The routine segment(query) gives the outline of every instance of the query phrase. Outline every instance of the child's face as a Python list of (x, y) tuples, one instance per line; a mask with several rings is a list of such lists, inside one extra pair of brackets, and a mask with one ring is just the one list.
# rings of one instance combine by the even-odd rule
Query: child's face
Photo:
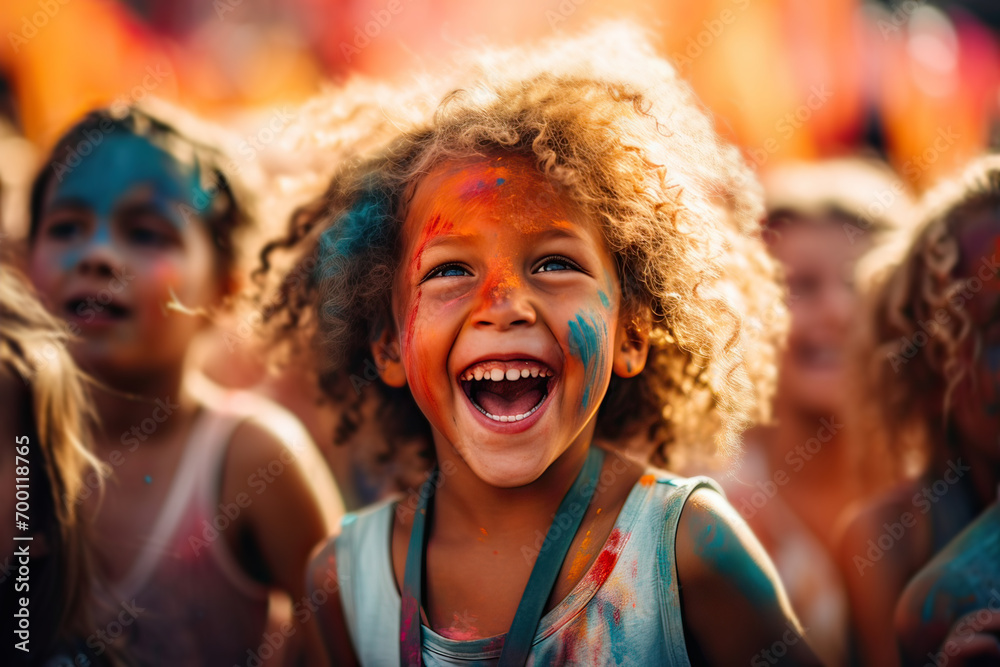
[(439, 452), (445, 442), (452, 444), (477, 476), (496, 487), (520, 486), (534, 481), (573, 443), (591, 439), (594, 417), (607, 388), (613, 365), (623, 376), (639, 373), (645, 360), (644, 343), (639, 356), (627, 357), (628, 340), (619, 324), (620, 289), (613, 259), (606, 249), (599, 228), (546, 181), (529, 158), (493, 156), (445, 162), (432, 170), (417, 186), (404, 225), (404, 247), (394, 292), (394, 310), (405, 380), (433, 429)]
[(778, 400), (792, 404), (801, 410), (821, 416), (842, 413), (846, 400), (848, 335), (856, 319), (858, 299), (853, 282), (854, 268), (858, 257), (870, 246), (862, 236), (852, 242), (838, 220), (793, 220), (779, 229), (770, 243), (771, 250), (784, 267), (789, 287), (789, 305), (791, 324), (787, 344), (781, 360)]
[(964, 382), (957, 388), (954, 402), (957, 422), (965, 438), (978, 445), (995, 460), (1000, 461), (1000, 274), (996, 265), (1000, 259), (1000, 207), (985, 207), (969, 215), (958, 235), (961, 256), (957, 275), (970, 281), (966, 294), (972, 296), (964, 305), (971, 320), (972, 331), (961, 351), (970, 370), (970, 382)]
[(102, 377), (129, 376), (174, 366), (181, 361), (191, 339), (202, 326), (203, 319), (166, 309), (174, 294), (179, 303), (191, 309), (209, 306), (219, 295), (212, 242), (206, 229), (191, 212), (204, 205), (194, 170), (183, 166), (144, 138), (122, 133), (106, 134), (90, 155), (68, 171), (54, 177), (45, 198), (29, 258), (29, 270), (32, 281), (51, 310), (68, 321), (81, 340), (73, 349), (78, 364)]

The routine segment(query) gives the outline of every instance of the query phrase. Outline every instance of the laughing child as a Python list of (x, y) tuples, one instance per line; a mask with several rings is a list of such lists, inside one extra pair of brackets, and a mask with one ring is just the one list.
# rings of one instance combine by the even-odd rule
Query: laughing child
[(722, 143), (687, 87), (633, 30), (609, 29), (537, 49), (492, 54), (426, 117), (400, 126), (382, 145), (359, 153), (335, 174), (325, 195), (294, 219), (289, 236), (268, 250), (303, 247), (315, 270), (276, 320), (287, 329), (312, 326), (319, 345), (321, 382), (334, 397), (367, 396), (391, 443), (423, 438), (436, 467), (420, 490), (347, 517), (340, 537), (317, 550), (309, 572), (313, 592), (330, 594), (316, 621), (337, 664), (591, 664), (726, 665), (784, 657), (790, 664), (815, 664), (765, 552), (709, 479), (682, 479), (621, 456), (622, 444), (642, 431), (663, 460), (680, 443), (712, 440), (727, 448), (753, 408), (754, 390), (743, 368), (743, 324), (715, 283), (724, 270), (718, 251), (733, 223), (726, 216), (759, 213), (750, 193), (736, 191), (737, 202), (723, 200), (735, 173), (753, 182), (734, 148)]
[[(170, 123), (144, 110), (129, 109), (123, 114), (95, 110), (78, 123), (58, 142), (32, 188), (28, 263), (31, 279), (51, 310), (66, 319), (78, 337), (71, 349), (78, 364), (99, 381), (93, 399), (100, 425), (95, 436), (95, 451), (113, 473), (103, 498), (85, 492), (77, 499), (94, 525), (97, 569), (109, 586), (88, 643), (99, 653), (110, 644), (121, 644), (139, 664), (227, 665), (261, 661), (305, 634), (302, 618), (265, 636), (271, 593), (283, 592), (297, 601), (303, 596), (305, 567), (311, 548), (335, 528), (336, 491), (323, 468), (302, 463), (309, 447), (296, 448), (263, 419), (247, 419), (237, 406), (200, 400), (184, 386), (186, 356), (194, 338), (209, 327), (205, 317), (222, 304), (236, 282), (238, 237), (249, 221), (245, 204), (226, 175), (223, 153), (206, 140), (201, 126), (178, 115)], [(306, 648), (319, 662), (324, 650), (314, 635)]]
[(988, 576), (996, 576), (996, 560), (966, 571), (966, 560), (951, 577), (946, 567), (940, 572), (949, 582), (932, 595), (934, 575), (921, 574), (901, 602), (900, 597), (908, 581), (961, 532), (964, 546), (949, 547), (950, 558), (966, 550), (973, 561), (976, 550), (995, 553), (996, 533), (990, 536), (988, 519), (978, 530), (962, 531), (996, 499), (1000, 473), (1000, 269), (1000, 158), (992, 156), (976, 160), (961, 177), (943, 184), (925, 198), (920, 222), (900, 259), (874, 291), (865, 365), (867, 392), (859, 397), (872, 408), (866, 420), (873, 425), (871, 445), (887, 444), (900, 460), (917, 458), (922, 472), (875, 502), (853, 519), (841, 550), (841, 566), (848, 584), (864, 664), (879, 665), (899, 664), (892, 619), (912, 660), (926, 661), (927, 653), (943, 642), (951, 623), (989, 598)]

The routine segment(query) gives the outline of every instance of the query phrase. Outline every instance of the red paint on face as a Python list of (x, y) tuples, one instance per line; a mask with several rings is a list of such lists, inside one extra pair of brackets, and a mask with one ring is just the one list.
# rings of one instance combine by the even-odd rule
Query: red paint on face
[(416, 273), (420, 271), (421, 267), (420, 261), (424, 251), (430, 241), (437, 237), (448, 233), (452, 230), (453, 226), (448, 220), (442, 218), (440, 214), (434, 216), (424, 229), (417, 250), (414, 255), (410, 268), (411, 273)]

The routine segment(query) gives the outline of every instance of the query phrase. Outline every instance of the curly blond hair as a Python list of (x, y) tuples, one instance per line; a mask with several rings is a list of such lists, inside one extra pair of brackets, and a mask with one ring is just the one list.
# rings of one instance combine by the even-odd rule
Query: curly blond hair
[[(435, 85), (418, 84), (408, 99), (397, 92), (390, 101), (407, 109), (394, 118), (390, 109), (366, 99), (357, 108), (378, 109), (374, 140), (334, 142), (340, 163), (323, 194), (300, 208), (292, 217), (287, 235), (264, 246), (257, 275), (263, 286), (279, 264), (280, 296), (264, 313), (282, 334), (305, 331), (319, 347), (320, 386), (337, 401), (356, 398), (345, 414), (348, 425), (361, 414), (362, 388), (375, 378), (369, 343), (379, 324), (391, 321), (391, 285), (399, 262), (401, 224), (416, 183), (438, 163), (474, 155), (505, 153), (532, 156), (541, 172), (599, 224), (622, 286), (622, 311), (639, 323), (651, 315), (649, 359), (645, 370), (634, 379), (613, 378), (597, 417), (597, 436), (614, 441), (641, 435), (653, 443), (652, 461), (664, 464), (675, 449), (732, 450), (768, 386), (768, 364), (774, 364), (773, 336), (759, 334), (775, 322), (751, 294), (761, 286), (777, 295), (773, 267), (760, 243), (757, 224), (763, 213), (760, 188), (738, 150), (720, 139), (691, 89), (634, 28), (615, 24), (578, 37), (550, 41), (543, 46), (482, 53)], [(391, 442), (429, 436), (429, 429), (407, 390), (394, 390), (375, 382), (379, 417)], [(739, 309), (745, 306), (758, 320), (757, 334), (748, 335)], [(284, 251), (292, 251), (292, 264), (280, 262)], [(354, 119), (374, 115), (347, 111), (344, 115)], [(733, 248), (746, 252), (742, 258), (732, 258)], [(325, 127), (315, 133), (337, 132)]]
[(965, 305), (983, 285), (978, 277), (962, 278), (956, 275), (961, 258), (959, 235), (967, 215), (987, 205), (1000, 205), (1000, 156), (990, 154), (974, 161), (957, 177), (944, 182), (923, 197), (918, 223), (907, 241), (909, 245), (895, 249), (895, 259), (882, 259), (886, 267), (872, 290), (868, 321), (858, 353), (860, 389), (857, 395), (869, 437), (895, 460), (916, 469), (924, 465), (932, 447), (945, 444), (935, 436), (947, 428), (953, 393), (969, 371), (960, 359), (960, 349), (976, 333)]

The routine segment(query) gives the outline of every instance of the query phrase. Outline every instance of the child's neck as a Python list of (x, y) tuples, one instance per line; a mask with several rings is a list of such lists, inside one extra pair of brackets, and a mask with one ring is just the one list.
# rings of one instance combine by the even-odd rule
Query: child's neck
[[(184, 371), (182, 365), (166, 371), (132, 376), (111, 376), (104, 374), (97, 376), (98, 383), (93, 389), (93, 403), (98, 419), (98, 444), (112, 448), (120, 448), (122, 435), (139, 429), (139, 440), (144, 443), (154, 444), (167, 438), (186, 423), (197, 407), (197, 403), (183, 388)], [(142, 428), (151, 422), (155, 424), (155, 428)]]
[(586, 459), (593, 436), (594, 425), (590, 424), (559, 458), (554, 461), (537, 480), (524, 486), (511, 488), (495, 487), (481, 480), (467, 465), (450, 443), (443, 442), (436, 445), (441, 470), (454, 469), (454, 473), (446, 476), (435, 494), (434, 517), (436, 535), (468, 535), (470, 530), (496, 535), (534, 534), (535, 530), (546, 532), (563, 498), (575, 480)]

